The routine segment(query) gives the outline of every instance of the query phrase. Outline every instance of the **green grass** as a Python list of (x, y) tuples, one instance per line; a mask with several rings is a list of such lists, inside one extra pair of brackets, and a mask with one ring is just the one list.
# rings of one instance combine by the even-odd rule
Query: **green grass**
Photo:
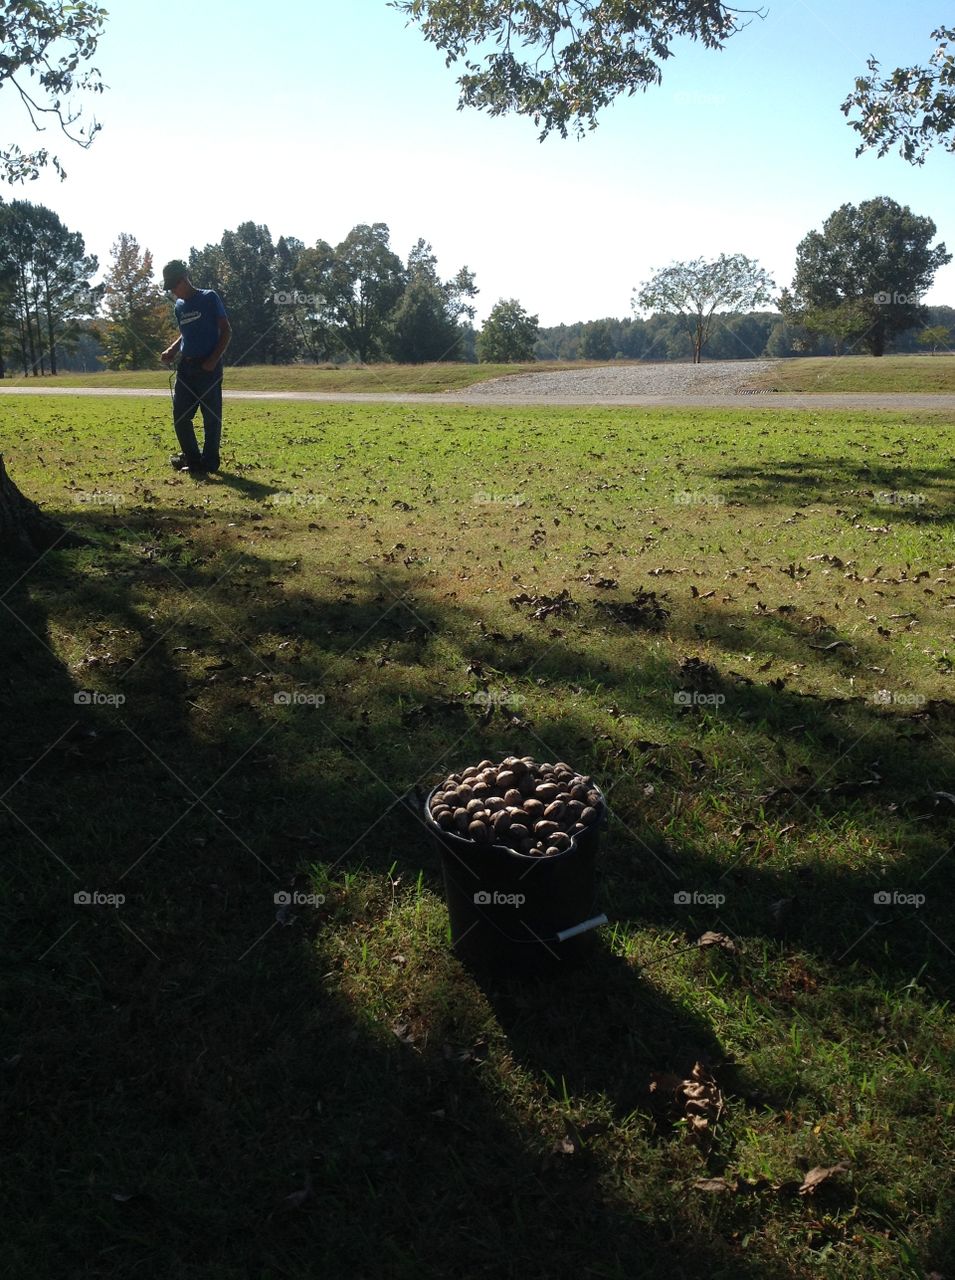
[(840, 357), (810, 357), (781, 360), (767, 373), (753, 380), (753, 387), (771, 388), (783, 392), (817, 392), (836, 393), (895, 392), (924, 393), (955, 392), (955, 355), (890, 355), (879, 357), (856, 355)]
[[(309, 365), (264, 365), (227, 367), (225, 376), (226, 386), (233, 390), (338, 392), (347, 393), (402, 392), (422, 394), (456, 390), (493, 378), (528, 372), (547, 372), (561, 369), (599, 366), (600, 362), (591, 361), (574, 363), (542, 361), (528, 364), (438, 363), (423, 365), (386, 364), (327, 366)], [(150, 389), (167, 389), (170, 371), (161, 369), (129, 372), (102, 372), (90, 374), (62, 373), (49, 381), (55, 387)], [(18, 377), (5, 379), (5, 385), (20, 383), (31, 388), (43, 384), (45, 379)]]
[[(228, 410), (222, 475), (203, 483), (168, 471), (168, 409), (159, 400), (5, 400), (10, 475), (93, 544), (0, 570), (0, 845), (3, 849), (6, 1274), (36, 1278), (155, 1276), (176, 1280), (333, 1276), (870, 1278), (954, 1273), (953, 840), (952, 778), (955, 569), (952, 422), (930, 415), (622, 410), (233, 404)], [(600, 848), (599, 908), (611, 918), (590, 964), (545, 985), (476, 981), (450, 953), (438, 858), (402, 797), (463, 764), (516, 752), (569, 760), (602, 783), (612, 811)], [(685, 1073), (707, 1062), (726, 1104), (710, 1144), (700, 1145), (648, 1087), (655, 1072)], [(657, 630), (620, 624), (597, 605), (654, 590), (671, 613)], [(538, 621), (510, 597), (567, 589), (579, 609)], [(806, 1170), (851, 1163), (811, 1196), (794, 1193)], [(276, 920), (275, 891), (317, 896)], [(74, 905), (79, 890), (126, 895), (122, 905)], [(705, 929), (730, 935), (736, 950), (694, 945)], [(713, 1195), (693, 1184), (722, 1175), (743, 1190)], [(723, 896), (719, 905), (678, 905), (676, 891)], [(874, 901), (882, 893), (923, 895), (920, 906)], [(498, 697), (489, 719), (477, 703), (485, 690)], [(688, 708), (685, 690), (715, 695)]]

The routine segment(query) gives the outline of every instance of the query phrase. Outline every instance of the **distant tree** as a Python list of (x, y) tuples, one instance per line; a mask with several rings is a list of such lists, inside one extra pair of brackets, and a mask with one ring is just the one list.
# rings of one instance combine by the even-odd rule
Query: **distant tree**
[(299, 289), (309, 298), (310, 322), (316, 331), (363, 364), (382, 353), (389, 317), (405, 286), (404, 265), (390, 247), (390, 234), (386, 223), (358, 224), (334, 250), (325, 240), (301, 253), (295, 274)]
[(0, 379), (7, 376), (7, 360), (12, 344), (12, 337), (15, 321), (14, 304), (14, 272), (10, 263), (0, 258)]
[(863, 344), (872, 355), (881, 356), (892, 337), (922, 322), (926, 313), (919, 299), (930, 286), (938, 269), (952, 259), (943, 243), (930, 247), (937, 228), (929, 217), (921, 217), (887, 197), (879, 197), (854, 206), (846, 203), (829, 216), (820, 231), (811, 231), (797, 246), (796, 271), (791, 291), (781, 301), (785, 315), (808, 328), (834, 337), (838, 343)]
[(275, 261), (275, 251), (268, 227), (247, 220), (234, 231), (225, 230), (218, 245), (208, 245), (202, 250), (191, 249), (189, 257), (190, 278), (196, 287), (213, 289), (220, 294), (228, 311), (233, 334), (229, 352), (230, 362), (237, 365), (274, 362), (271, 340), (275, 320), (273, 276)]
[[(94, 55), (107, 12), (85, 0), (43, 3), (38, 0), (14, 0), (0, 7), (0, 89), (10, 84), (17, 92), (34, 129), (44, 131), (43, 119), (52, 119), (70, 141), (87, 149), (101, 127), (93, 120), (86, 128), (78, 127), (82, 112), (70, 106), (70, 98), (79, 92), (101, 93), (104, 87), (97, 68), (83, 66)], [(12, 183), (35, 178), (49, 162), (62, 179), (66, 176), (58, 157), (44, 147), (25, 152), (17, 143), (0, 148), (0, 175)]]
[(880, 63), (870, 56), (867, 63), (869, 75), (857, 78), (854, 91), (842, 103), (841, 109), (848, 118), (853, 111), (859, 111), (859, 117), (848, 121), (862, 139), (856, 150), (857, 156), (874, 147), (881, 158), (897, 145), (900, 154), (911, 163), (922, 164), (929, 149), (937, 144), (950, 152), (955, 151), (955, 57), (949, 50), (949, 43), (955, 41), (955, 28), (939, 27), (930, 34), (937, 43), (927, 65), (897, 68), (886, 77), (879, 79)]
[(639, 0), (390, 0), (390, 5), (420, 27), (425, 39), (445, 53), (447, 66), (464, 59), (464, 73), (459, 77), (460, 107), (475, 107), (495, 116), (511, 112), (531, 117), (536, 125), (542, 125), (541, 140), (553, 131), (566, 138), (569, 127), (580, 136), (596, 126), (597, 113), (621, 93), (630, 94), (661, 82), (661, 65), (672, 55), (671, 45), (681, 37), (699, 40), (706, 48), (717, 49), (742, 26), (741, 11), (713, 0), (669, 0), (665, 3)]
[(580, 339), (579, 348), (579, 358), (589, 360), (607, 360), (612, 359), (616, 351), (616, 347), (611, 330), (610, 322), (606, 320), (597, 320), (586, 325)]
[(301, 240), (290, 236), (280, 236), (276, 243), (273, 263), (271, 304), (275, 308), (269, 340), (269, 349), (273, 363), (294, 361), (304, 355), (310, 355), (307, 330), (302, 323), (307, 309), (297, 301), (295, 270), (306, 245)]
[(500, 363), (526, 362), (535, 360), (535, 346), (539, 329), (539, 317), (528, 313), (516, 299), (505, 300), (501, 298), (492, 309), (478, 337), (478, 354), (481, 362)]
[(105, 317), (101, 332), (109, 369), (142, 369), (156, 366), (159, 354), (168, 344), (173, 325), (171, 309), (155, 280), (152, 254), (148, 248), (143, 251), (133, 234), (121, 233), (112, 246), (112, 264), (104, 279), (103, 302)]
[(86, 256), (83, 236), (69, 231), (55, 213), (45, 206), (23, 201), (16, 201), (0, 206), (0, 258), (12, 297), (9, 305), (16, 330), (23, 371), (38, 376), (48, 370), (57, 373), (57, 345), (69, 345), (76, 333), (76, 321), (92, 313), (97, 298), (89, 283), (98, 266), (96, 256)]
[(951, 331), (947, 326), (943, 325), (928, 326), (920, 332), (917, 340), (921, 345), (932, 348), (932, 354), (936, 354), (939, 347), (948, 347), (951, 341)]
[(461, 316), (472, 320), (476, 310), (469, 300), (478, 294), (473, 273), (463, 266), (450, 281), (442, 282), (437, 275), (437, 263), (429, 243), (420, 238), (410, 253), (405, 272), (406, 282), (404, 290), (390, 318), (388, 350), (397, 362), (416, 363), (461, 359), (463, 330), (460, 324)]
[(308, 355), (314, 360), (325, 360), (343, 350), (337, 339), (338, 327), (336, 304), (339, 286), (333, 279), (337, 261), (335, 248), (325, 240), (319, 240), (314, 247), (303, 249), (298, 256), (292, 275), (293, 288), (289, 295)]
[(729, 256), (722, 254), (712, 262), (699, 259), (684, 263), (674, 263), (634, 290), (633, 305), (643, 311), (675, 314), (682, 317), (692, 341), (694, 363), (700, 362), (702, 350), (711, 331), (714, 317), (718, 312), (734, 312), (745, 308), (749, 309), (770, 301), (774, 283), (756, 261), (739, 254)]

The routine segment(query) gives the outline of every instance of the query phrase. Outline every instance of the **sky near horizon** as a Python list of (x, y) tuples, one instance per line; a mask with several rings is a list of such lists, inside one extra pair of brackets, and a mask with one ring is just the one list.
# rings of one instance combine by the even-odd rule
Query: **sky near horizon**
[[(431, 242), (443, 277), (466, 265), (476, 273), (478, 323), (500, 297), (515, 297), (546, 326), (631, 313), (631, 290), (670, 261), (738, 252), (756, 258), (780, 287), (791, 283), (797, 243), (840, 205), (885, 195), (936, 221), (939, 239), (955, 254), (955, 155), (935, 149), (921, 168), (892, 157), (854, 156), (856, 136), (838, 108), (872, 54), (888, 69), (928, 59), (931, 31), (951, 18), (944, 4), (890, 0), (772, 0), (718, 53), (681, 41), (664, 68), (662, 85), (617, 101), (584, 139), (550, 137), (541, 144), (532, 120), (458, 110), (454, 69), (383, 0), (287, 0), (272, 8), (247, 0), (198, 6), (188, 0), (147, 7), (138, 0), (104, 0), (110, 16), (95, 60), (109, 89), (86, 105), (104, 127), (86, 153), (49, 135), (69, 174), (63, 184), (50, 174), (0, 194), (48, 204), (106, 266), (117, 234), (130, 232), (162, 262), (208, 244), (246, 220), (267, 224), (272, 234), (338, 243), (356, 223), (387, 222), (393, 248), (404, 259), (419, 236)], [(28, 120), (9, 89), (0, 102), (0, 137), (32, 146)], [(955, 305), (954, 262), (940, 271), (926, 301)]]

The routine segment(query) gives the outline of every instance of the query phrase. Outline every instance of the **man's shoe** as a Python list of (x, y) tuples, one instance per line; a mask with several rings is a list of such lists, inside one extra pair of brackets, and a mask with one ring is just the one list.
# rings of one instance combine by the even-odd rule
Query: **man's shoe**
[(188, 463), (183, 454), (179, 454), (171, 456), (170, 461), (171, 466), (176, 470), (182, 473), (191, 473), (199, 475), (205, 474), (205, 469), (200, 461), (193, 464)]

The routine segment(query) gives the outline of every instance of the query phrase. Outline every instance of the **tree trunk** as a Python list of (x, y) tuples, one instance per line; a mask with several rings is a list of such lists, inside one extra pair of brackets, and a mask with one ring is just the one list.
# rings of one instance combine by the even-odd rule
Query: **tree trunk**
[(25, 497), (7, 475), (2, 456), (0, 454), (0, 555), (36, 555), (54, 547), (67, 548), (89, 545), (87, 540), (70, 531), (53, 518), (44, 514), (35, 503)]

